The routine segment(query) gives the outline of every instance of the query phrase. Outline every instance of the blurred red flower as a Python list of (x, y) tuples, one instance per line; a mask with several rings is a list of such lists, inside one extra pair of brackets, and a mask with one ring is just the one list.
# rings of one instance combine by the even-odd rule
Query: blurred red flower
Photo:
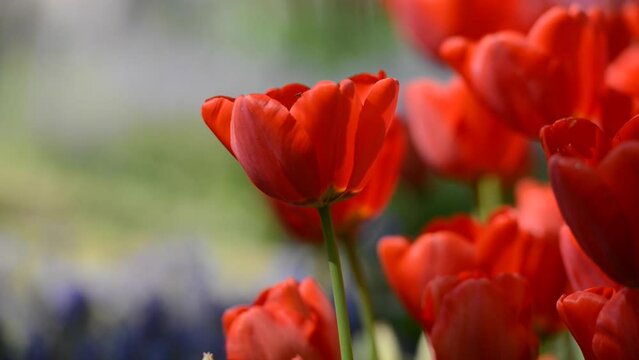
[(511, 180), (522, 174), (529, 168), (530, 158), (530, 147), (526, 138), (508, 128), (479, 104), (460, 78), (455, 78), (447, 85), (442, 85), (430, 80), (425, 79), (414, 81), (407, 86), (405, 95), (407, 117), (413, 142), (421, 157), (426, 164), (443, 175), (473, 181), (486, 174), (497, 175), (502, 179)]
[(639, 299), (639, 290), (624, 288), (617, 291), (611, 288), (592, 288), (584, 291), (580, 291), (561, 297), (557, 303), (558, 311), (580, 347), (586, 360), (606, 360), (610, 359), (623, 360), (636, 360), (639, 353)]
[(503, 273), (519, 273), (529, 282), (533, 301), (533, 318), (535, 327), (546, 334), (560, 329), (561, 323), (556, 311), (556, 300), (565, 292), (567, 280), (559, 248), (559, 230), (563, 221), (550, 187), (531, 180), (525, 180), (518, 183), (516, 191), (517, 201), (517, 208), (505, 207), (493, 213), (476, 242), (478, 264), (483, 271), (493, 276)]
[(583, 250), (610, 278), (623, 285), (639, 287), (639, 222), (636, 217), (639, 212), (639, 132), (639, 115), (624, 124), (613, 138), (609, 137), (593, 123), (587, 120), (571, 118), (558, 121), (551, 126), (544, 127), (541, 133), (542, 143), (549, 159), (548, 165), (552, 186), (563, 217)]
[(438, 50), (440, 45), (446, 38), (457, 35), (467, 37), (471, 39), (477, 39), (486, 34), (506, 29), (526, 31), (540, 14), (549, 7), (549, 1), (539, 0), (397, 0), (384, 0), (384, 4), (400, 29), (424, 54), (438, 56)]
[(461, 38), (453, 38), (446, 41), (441, 50), (443, 58), (457, 70), (481, 102), (497, 115), (500, 120), (533, 138), (537, 138), (541, 127), (558, 119), (576, 114), (594, 114), (599, 111), (605, 68), (607, 61), (606, 48), (607, 42), (602, 12), (593, 11), (589, 15), (574, 8), (568, 9), (556, 7), (549, 10), (536, 21), (527, 36), (514, 32), (504, 31), (485, 36), (477, 42)]
[(503, 274), (493, 278), (475, 278), (467, 275), (439, 277), (430, 282), (423, 297), (423, 322), (429, 324), (429, 335), (437, 360), (473, 359), (482, 360), (507, 359), (520, 360), (537, 358), (538, 340), (532, 329), (530, 293), (525, 279), (515, 274)]
[(397, 81), (380, 72), (379, 76), (367, 74), (356, 75), (337, 84), (329, 81), (320, 82), (310, 89), (301, 84), (290, 84), (278, 89), (272, 89), (263, 94), (242, 95), (236, 99), (220, 96), (207, 99), (202, 107), (202, 115), (207, 125), (230, 152), (234, 155), (253, 183), (262, 191), (272, 197), (292, 204), (322, 206), (361, 191), (368, 179), (371, 167), (377, 157), (394, 117), (399, 85)]
[(524, 180), (517, 185), (517, 208), (503, 208), (496, 211), (485, 225), (481, 225), (467, 215), (461, 215), (448, 220), (439, 219), (430, 223), (412, 244), (408, 239), (398, 236), (385, 237), (379, 242), (378, 251), (383, 270), (390, 285), (410, 314), (420, 321), (420, 307), (424, 291), (430, 282), (440, 276), (456, 275), (465, 272), (474, 272), (496, 276), (503, 273), (519, 273), (529, 282), (532, 295), (535, 326), (544, 333), (556, 331), (561, 324), (555, 309), (556, 301), (566, 288), (567, 281), (559, 249), (558, 233), (562, 220), (550, 188), (530, 180)]
[(292, 359), (299, 356), (305, 360), (340, 360), (336, 319), (331, 305), (313, 279), (307, 278), (298, 284), (295, 280), (289, 279), (263, 291), (252, 305), (234, 307), (225, 312), (223, 322), (226, 339), (227, 359), (232, 360), (271, 360)]
[(378, 253), (383, 270), (391, 287), (413, 318), (420, 319), (422, 294), (429, 282), (438, 276), (455, 275), (465, 271), (470, 271), (476, 268), (474, 241), (480, 229), (480, 225), (468, 216), (461, 215), (449, 220), (436, 220), (413, 242), (403, 236), (388, 236), (381, 239), (378, 245)]
[[(331, 207), (332, 218), (337, 236), (343, 238), (353, 238), (356, 234), (360, 224), (379, 215), (390, 200), (398, 180), (406, 146), (404, 126), (399, 120), (395, 120), (389, 130), (382, 148), (370, 171), (370, 180), (361, 192), (345, 200), (339, 202)], [(322, 232), (320, 219), (318, 213), (314, 209), (295, 206), (273, 199), (269, 199), (280, 221), (291, 234), (300, 239), (317, 242), (322, 242)]]

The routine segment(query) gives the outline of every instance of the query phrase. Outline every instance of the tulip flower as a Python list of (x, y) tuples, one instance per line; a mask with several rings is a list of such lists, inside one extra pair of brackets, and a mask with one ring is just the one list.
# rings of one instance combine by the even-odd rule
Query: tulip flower
[(639, 290), (624, 288), (620, 290), (615, 290), (611, 288), (593, 288), (562, 296), (557, 303), (557, 310), (580, 347), (586, 360), (606, 360), (610, 359), (623, 360), (637, 359), (639, 352), (639, 311)]
[(619, 288), (620, 286), (608, 277), (583, 251), (575, 239), (569, 228), (564, 224), (560, 231), (560, 249), (566, 273), (573, 291), (585, 290), (590, 288), (599, 287)]
[(402, 32), (425, 54), (437, 56), (440, 44), (448, 37), (459, 35), (473, 39), (477, 39), (486, 34), (506, 29), (526, 31), (540, 14), (549, 7), (549, 1), (531, 0), (398, 0), (385, 0), (384, 4)]
[(471, 271), (476, 268), (474, 240), (481, 226), (468, 216), (462, 215), (449, 220), (436, 220), (413, 242), (402, 236), (387, 236), (380, 240), (378, 247), (378, 253), (383, 270), (391, 287), (404, 306), (415, 319), (420, 319), (422, 294), (429, 282), (438, 276), (453, 275), (466, 271)]
[(511, 180), (524, 173), (529, 168), (530, 148), (526, 138), (508, 128), (478, 103), (461, 78), (455, 78), (446, 86), (427, 79), (414, 81), (408, 85), (406, 92), (406, 113), (413, 141), (420, 156), (427, 165), (443, 175), (471, 181), (475, 181), (486, 175), (496, 175), (503, 179)]
[(478, 99), (492, 111), (501, 120), (530, 137), (537, 138), (541, 127), (561, 118), (577, 114), (593, 114), (598, 110), (603, 84), (604, 71), (607, 60), (606, 51), (607, 42), (601, 12), (584, 13), (575, 8), (567, 9), (556, 7), (549, 10), (535, 22), (527, 36), (514, 32), (504, 31), (489, 35), (476, 42), (462, 38), (451, 38), (442, 45), (442, 57), (459, 72)]
[(298, 355), (305, 360), (334, 360), (340, 358), (336, 320), (331, 305), (313, 279), (307, 278), (298, 284), (295, 280), (289, 279), (263, 291), (252, 305), (235, 307), (226, 311), (223, 318), (224, 329), (226, 336), (226, 351), (229, 360), (269, 360), (292, 359)]
[(552, 186), (563, 217), (583, 250), (611, 279), (623, 285), (634, 287), (639, 286), (639, 223), (636, 218), (639, 213), (639, 133), (639, 115), (625, 123), (613, 138), (608, 137), (594, 123), (581, 119), (564, 119), (544, 128), (541, 133), (542, 143), (549, 159), (548, 167)]
[(337, 83), (322, 81), (311, 88), (298, 84), (290, 84), (278, 89), (272, 89), (263, 94), (244, 95), (234, 99), (220, 95), (206, 100), (202, 107), (202, 117), (211, 130), (238, 161), (256, 187), (272, 198), (292, 204), (316, 207), (320, 217), (325, 241), (338, 322), (340, 346), (344, 360), (352, 359), (350, 332), (340, 259), (335, 241), (330, 209), (331, 204), (361, 192), (370, 177), (370, 169), (377, 158), (394, 119), (399, 87), (397, 80), (388, 77), (381, 70), (378, 75), (360, 74)]
[(516, 274), (503, 274), (493, 278), (476, 278), (463, 275), (455, 276), (439, 277), (430, 282), (424, 293), (422, 314), (425, 323), (432, 324), (429, 334), (437, 360), (475, 359), (479, 360), (510, 359), (536, 359), (538, 348), (538, 340), (532, 329), (530, 310), (530, 292), (524, 279)]
[(272, 89), (263, 94), (244, 95), (235, 99), (223, 96), (217, 96), (206, 100), (202, 107), (202, 116), (208, 126), (232, 155), (236, 158), (253, 183), (266, 194), (278, 200), (298, 205), (323, 206), (361, 191), (369, 178), (370, 169), (380, 151), (387, 133), (393, 121), (398, 91), (398, 82), (381, 72), (379, 76), (361, 74), (337, 83), (326, 81), (320, 82), (311, 88), (298, 84), (290, 84), (278, 89)]
[(477, 259), (480, 269), (493, 276), (503, 273), (518, 273), (528, 281), (532, 292), (534, 322), (537, 329), (545, 333), (553, 332), (559, 329), (561, 323), (555, 309), (556, 300), (564, 293), (567, 282), (559, 247), (559, 230), (562, 223), (562, 219), (550, 187), (530, 180), (525, 180), (518, 183), (516, 190), (517, 208), (503, 208), (494, 212), (478, 237), (476, 243)]
[[(330, 208), (337, 236), (343, 238), (352, 239), (356, 237), (356, 233), (362, 223), (379, 215), (384, 209), (391, 197), (397, 183), (406, 147), (405, 132), (403, 124), (396, 120), (391, 126), (379, 155), (371, 169), (370, 180), (361, 192), (345, 200), (338, 202)], [(299, 239), (315, 242), (322, 241), (322, 231), (320, 219), (317, 213), (314, 209), (295, 206), (276, 200), (270, 200), (284, 228)]]

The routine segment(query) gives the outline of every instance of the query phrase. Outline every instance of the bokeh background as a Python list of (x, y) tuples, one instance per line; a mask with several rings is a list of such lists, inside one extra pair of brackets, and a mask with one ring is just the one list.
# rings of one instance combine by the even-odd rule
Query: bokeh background
[[(63, 0), (0, 0), (0, 359), (197, 359), (203, 351), (212, 351), (218, 359), (224, 359), (220, 315), (227, 306), (252, 301), (260, 289), (290, 276), (301, 278), (315, 273), (326, 284), (322, 249), (290, 240), (237, 164), (205, 126), (199, 113), (204, 98), (220, 94), (235, 96), (297, 81), (310, 85), (322, 79), (338, 80), (356, 73), (383, 70), (403, 82), (418, 76), (447, 78), (447, 70), (419, 56), (397, 36), (377, 0), (121, 0), (99, 1)], [(375, 242), (384, 233), (414, 234), (430, 217), (471, 209), (472, 191), (464, 185), (410, 172), (383, 217), (365, 227), (360, 244), (373, 285), (376, 312), (398, 331), (406, 353), (412, 352), (418, 332), (386, 287), (375, 256)]]

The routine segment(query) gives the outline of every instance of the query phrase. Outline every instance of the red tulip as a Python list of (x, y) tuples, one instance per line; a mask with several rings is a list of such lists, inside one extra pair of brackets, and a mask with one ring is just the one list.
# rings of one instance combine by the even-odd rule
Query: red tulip
[(492, 214), (484, 229), (477, 239), (476, 247), (479, 266), (490, 275), (496, 275), (502, 273), (518, 273), (527, 279), (532, 291), (534, 319), (536, 327), (544, 332), (552, 332), (557, 330), (561, 324), (555, 309), (556, 301), (566, 288), (567, 281), (559, 248), (558, 234), (562, 219), (550, 187), (539, 184), (529, 179), (517, 185), (518, 209), (504, 208)]
[(460, 276), (439, 277), (430, 282), (424, 293), (423, 318), (424, 322), (433, 324), (429, 333), (431, 342), (438, 360), (474, 359), (480, 360), (535, 359), (538, 351), (538, 341), (532, 329), (530, 311), (530, 295), (525, 279), (515, 274), (503, 274), (491, 279)]
[(575, 114), (593, 114), (598, 110), (603, 84), (604, 71), (607, 60), (606, 51), (606, 36), (601, 12), (593, 12), (588, 15), (573, 8), (569, 10), (557, 7), (548, 11), (535, 22), (527, 37), (518, 33), (505, 31), (486, 36), (476, 43), (466, 39), (456, 38), (445, 41), (441, 50), (443, 58), (459, 72), (480, 101), (510, 126), (536, 139), (541, 127), (558, 119)]
[[(398, 180), (406, 145), (404, 125), (396, 119), (391, 126), (379, 155), (371, 168), (370, 180), (361, 192), (332, 206), (331, 211), (336, 234), (343, 238), (353, 238), (360, 224), (379, 215), (386, 206), (392, 195)], [(318, 213), (314, 209), (294, 206), (283, 202), (272, 199), (271, 202), (280, 220), (287, 230), (297, 238), (317, 242), (322, 242), (322, 232), (320, 219)]]
[(561, 229), (560, 234), (560, 249), (566, 273), (573, 291), (584, 290), (595, 287), (604, 287), (619, 288), (620, 286), (608, 277), (583, 251), (568, 228), (565, 224)]
[(229, 360), (271, 360), (292, 359), (299, 356), (305, 360), (340, 359), (336, 319), (331, 305), (313, 279), (307, 278), (299, 284), (294, 279), (288, 279), (262, 292), (252, 305), (235, 307), (226, 311), (223, 318), (224, 329), (226, 336), (226, 351)]
[(575, 292), (569, 295), (562, 296), (557, 303), (557, 308), (562, 318), (575, 338), (583, 353), (586, 360), (630, 360), (637, 359), (639, 352), (639, 298), (639, 290), (624, 288), (618, 291), (610, 288), (593, 288), (588, 290)]
[(236, 99), (219, 96), (206, 100), (202, 107), (202, 115), (206, 123), (222, 143), (236, 158), (254, 184), (262, 191), (273, 198), (293, 204), (322, 206), (361, 191), (368, 179), (371, 167), (377, 157), (394, 117), (399, 83), (381, 72), (379, 76), (364, 74), (343, 80), (338, 84), (327, 81), (320, 82), (310, 89), (301, 84), (289, 84), (280, 89), (273, 89), (264, 94), (254, 94), (241, 96)]
[(513, 179), (525, 172), (529, 168), (530, 148), (526, 138), (510, 130), (478, 103), (460, 78), (455, 78), (446, 86), (426, 79), (415, 81), (408, 85), (406, 92), (406, 111), (413, 142), (425, 163), (430, 167), (444, 175), (473, 181), (487, 174), (497, 175), (508, 180)]
[(384, 3), (400, 29), (423, 53), (437, 56), (440, 44), (448, 37), (458, 35), (476, 39), (486, 34), (501, 30), (508, 29), (526, 31), (540, 14), (549, 6), (547, 1), (531, 0), (399, 0), (385, 0)]
[(476, 266), (474, 244), (474, 239), (479, 230), (479, 225), (472, 218), (465, 216), (459, 216), (450, 221), (438, 220), (413, 242), (406, 238), (399, 236), (387, 236), (380, 240), (378, 247), (378, 252), (381, 264), (387, 279), (392, 289), (412, 316), (416, 319), (420, 319), (422, 294), (429, 282), (438, 276), (449, 275), (455, 275), (461, 272), (474, 270)]
[(610, 278), (625, 286), (639, 286), (639, 222), (637, 218), (639, 211), (639, 131), (639, 115), (626, 123), (611, 140), (597, 126), (587, 120), (575, 119), (560, 120), (553, 125), (545, 127), (541, 133), (542, 143), (549, 158), (549, 170), (552, 186), (563, 217), (583, 250)]

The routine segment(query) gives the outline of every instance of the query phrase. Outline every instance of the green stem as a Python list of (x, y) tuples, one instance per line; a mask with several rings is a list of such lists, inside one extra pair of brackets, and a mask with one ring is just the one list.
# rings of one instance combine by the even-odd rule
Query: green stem
[(484, 221), (489, 217), (490, 213), (503, 203), (501, 185), (499, 177), (488, 175), (479, 179), (476, 185), (477, 205), (478, 215), (480, 220)]
[(339, 254), (336, 243), (329, 205), (317, 208), (321, 219), (324, 238), (326, 245), (330, 273), (333, 291), (337, 319), (341, 358), (343, 360), (353, 360), (351, 340), (350, 327), (347, 309), (343, 278)]
[(344, 239), (345, 246), (350, 267), (355, 279), (359, 301), (359, 313), (362, 320), (365, 332), (368, 340), (370, 359), (377, 360), (378, 356), (375, 335), (375, 327), (374, 316), (370, 292), (364, 273), (362, 263), (358, 255), (354, 239)]

